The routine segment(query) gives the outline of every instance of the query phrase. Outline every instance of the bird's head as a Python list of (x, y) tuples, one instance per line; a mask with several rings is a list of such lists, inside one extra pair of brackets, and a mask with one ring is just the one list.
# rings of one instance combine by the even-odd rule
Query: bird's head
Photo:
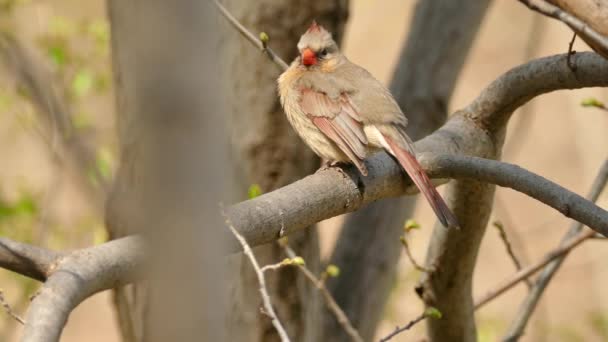
[(310, 68), (322, 68), (325, 66), (335, 65), (340, 55), (337, 44), (332, 38), (331, 34), (321, 26), (314, 21), (313, 21), (309, 28), (301, 37), (297, 46), (300, 54), (300, 64), (305, 67)]

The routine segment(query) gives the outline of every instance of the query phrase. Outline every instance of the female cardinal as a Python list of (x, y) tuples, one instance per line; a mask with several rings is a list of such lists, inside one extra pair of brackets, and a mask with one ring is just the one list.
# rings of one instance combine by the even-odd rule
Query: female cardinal
[(416, 159), (411, 139), (405, 133), (407, 119), (388, 90), (365, 69), (349, 61), (339, 50), (330, 33), (314, 21), (297, 44), (300, 54), (291, 65), (278, 79), (278, 86), (282, 105), (291, 124), (298, 134), (317, 155), (332, 162), (346, 162), (354, 164), (363, 175), (367, 176), (368, 172), (363, 160), (372, 153), (383, 149), (396, 158), (428, 201), (442, 224), (446, 227), (458, 227), (457, 221), (422, 169)]

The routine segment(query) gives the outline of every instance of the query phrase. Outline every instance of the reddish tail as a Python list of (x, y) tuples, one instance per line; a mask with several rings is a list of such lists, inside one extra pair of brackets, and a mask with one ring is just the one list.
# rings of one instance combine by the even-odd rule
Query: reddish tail
[(392, 141), (389, 137), (385, 136), (385, 139), (391, 148), (400, 164), (402, 166), (431, 206), (440, 222), (447, 228), (454, 228), (459, 229), (459, 225), (456, 218), (443, 200), (414, 156), (408, 151)]

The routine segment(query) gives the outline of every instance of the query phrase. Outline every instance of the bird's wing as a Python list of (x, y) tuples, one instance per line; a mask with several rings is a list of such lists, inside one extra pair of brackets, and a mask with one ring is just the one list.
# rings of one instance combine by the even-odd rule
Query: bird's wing
[(367, 170), (362, 161), (366, 155), (366, 146), (368, 143), (359, 114), (356, 107), (351, 100), (348, 94), (343, 93), (338, 97), (333, 99), (324, 93), (316, 90), (308, 89), (304, 89), (301, 94), (300, 101), (300, 105), (302, 110), (319, 130), (335, 143), (338, 147), (357, 167), (363, 175), (367, 175)]

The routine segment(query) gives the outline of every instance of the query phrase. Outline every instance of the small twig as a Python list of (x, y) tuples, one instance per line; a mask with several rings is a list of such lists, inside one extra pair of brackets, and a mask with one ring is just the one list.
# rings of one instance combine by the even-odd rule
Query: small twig
[[(329, 310), (334, 314), (339, 324), (343, 327), (345, 331), (351, 338), (354, 342), (364, 342), (358, 331), (354, 327), (344, 312), (337, 303), (329, 291), (325, 286), (324, 280), (319, 279), (304, 265), (298, 265), (299, 268), (305, 276), (307, 278), (314, 284), (321, 293)], [(286, 244), (282, 244), (283, 247), (288, 257), (292, 259), (296, 257), (295, 252)]]
[(580, 35), (585, 37), (592, 41), (599, 46), (601, 46), (604, 50), (608, 50), (608, 38), (599, 33), (589, 26), (588, 24), (560, 8), (544, 0), (518, 0), (532, 10), (561, 21), (567, 25)]
[(416, 324), (423, 320), (427, 318), (428, 316), (426, 312), (424, 312), (424, 313), (414, 319), (404, 326), (402, 327), (396, 327), (395, 330), (388, 335), (381, 339), (380, 340), (379, 342), (384, 342), (388, 341), (397, 335), (404, 331), (408, 330)]
[[(511, 259), (517, 271), (520, 271), (522, 268), (521, 264), (514, 252), (511, 244), (506, 233), (504, 226), (500, 221), (496, 221), (492, 224), (497, 228), (500, 237), (504, 244), (507, 252)], [(524, 280), (529, 289), (532, 285), (529, 279)]]
[(405, 236), (405, 235), (400, 236), (400, 240), (404, 248), (407, 257), (415, 268), (420, 271), (426, 273), (431, 272), (434, 270), (432, 268), (428, 268), (421, 265), (416, 261), (409, 247), (409, 245)]
[[(505, 341), (516, 341), (524, 332), (524, 330), (545, 289), (565, 259), (568, 254), (564, 254), (554, 260), (546, 266), (531, 290), (526, 297), (520, 306), (514, 320), (505, 335)], [(595, 179), (587, 196), (588, 201), (596, 202), (608, 182), (608, 160), (606, 158)], [(578, 222), (573, 222), (571, 227), (562, 240), (560, 245), (564, 245), (579, 235), (584, 226)], [(599, 235), (587, 229), (587, 233), (590, 239), (595, 238)]]
[(275, 328), (282, 342), (289, 342), (290, 340), (283, 326), (275, 313), (270, 297), (268, 293), (263, 272), (258, 263), (250, 247), (245, 239), (234, 227), (228, 217), (222, 210), (222, 213), (226, 219), (225, 222), (232, 233), (242, 246), (244, 254), (248, 257), (252, 265), (257, 276), (260, 287), (259, 289), (263, 302), (265, 314), (269, 316), (273, 325)]
[(248, 40), (269, 57), (271, 61), (278, 65), (283, 71), (289, 67), (287, 63), (276, 54), (271, 48), (267, 46), (267, 40), (264, 42), (259, 39), (253, 34), (236, 19), (218, 0), (213, 0), (214, 3), (223, 16)]
[(267, 271), (274, 270), (272, 271), (277, 270), (283, 267), (289, 265), (283, 262), (278, 262), (280, 263), (272, 264), (264, 266), (260, 269), (262, 273), (265, 273)]
[(7, 314), (13, 318), (18, 322), (23, 325), (25, 325), (25, 320), (15, 313), (14, 312), (4, 297), (4, 293), (2, 289), (0, 289), (0, 304), (5, 310)]
[(589, 230), (580, 234), (575, 238), (571, 240), (567, 243), (555, 249), (549, 253), (540, 261), (523, 269), (516, 273), (508, 279), (504, 281), (495, 288), (489, 291), (475, 303), (475, 309), (478, 309), (508, 290), (523, 280), (529, 277), (554, 260), (566, 254), (586, 240), (595, 235), (594, 231)]
[(577, 67), (576, 66), (572, 61), (572, 58), (571, 58), (576, 52), (577, 51), (573, 50), (573, 45), (577, 36), (577, 34), (578, 33), (574, 32), (571, 40), (569, 44), (567, 56), (567, 64), (570, 69), (574, 72), (575, 72)]

